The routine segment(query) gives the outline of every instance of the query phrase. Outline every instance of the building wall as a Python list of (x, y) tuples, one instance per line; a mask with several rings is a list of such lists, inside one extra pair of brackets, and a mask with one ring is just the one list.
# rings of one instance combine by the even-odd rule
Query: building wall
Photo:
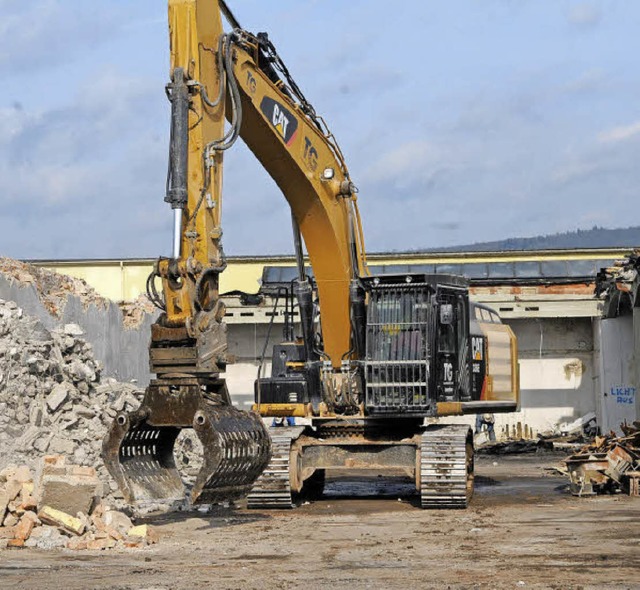
[[(627, 250), (615, 248), (596, 249), (496, 252), (427, 253), (423, 252), (370, 254), (367, 259), (371, 265), (392, 265), (400, 267), (413, 265), (432, 264), (450, 265), (448, 272), (464, 272), (463, 265), (478, 263), (498, 263), (547, 261), (567, 261), (578, 264), (586, 260), (602, 260), (604, 265), (606, 261), (623, 257)], [(155, 263), (155, 259), (113, 259), (105, 260), (32, 261), (36, 265), (85, 280), (100, 294), (114, 301), (131, 301), (144, 292), (146, 280)], [(237, 290), (253, 293), (258, 291), (263, 268), (267, 266), (295, 266), (295, 258), (290, 255), (277, 256), (232, 256), (228, 258), (228, 266), (221, 276), (221, 292)]]
[(60, 318), (53, 317), (49, 311), (42, 303), (36, 290), (33, 285), (23, 286), (0, 275), (0, 299), (13, 301), (24, 310), (26, 314), (38, 319), (48, 329), (72, 323), (80, 325), (84, 331), (84, 337), (93, 347), (94, 355), (103, 367), (102, 375), (116, 378), (120, 381), (134, 381), (143, 387), (147, 385), (150, 377), (148, 347), (151, 325), (156, 315), (148, 315), (138, 327), (131, 329), (124, 326), (122, 312), (114, 302), (108, 302), (103, 306), (90, 305), (86, 308), (78, 297), (69, 294)]
[(632, 422), (637, 418), (637, 391), (634, 356), (634, 332), (633, 319), (630, 314), (616, 318), (597, 320), (594, 328), (594, 332), (599, 350), (597, 356), (598, 360), (597, 401), (596, 410), (599, 423), (603, 432), (614, 431), (621, 434), (620, 424), (625, 421)]
[[(593, 282), (578, 284), (563, 282), (524, 286), (501, 284), (497, 278), (495, 284), (473, 287), (470, 291), (476, 300), (491, 305), (514, 330), (519, 342), (521, 378), (521, 412), (497, 416), (498, 430), (526, 426), (540, 433), (594, 411), (603, 419), (603, 386), (607, 385), (601, 375), (610, 371), (611, 362), (600, 359), (601, 352), (614, 349), (613, 345), (600, 346), (601, 330), (592, 324), (600, 314), (599, 303), (593, 296)], [(249, 408), (253, 399), (253, 385), (269, 322), (269, 304), (254, 308), (240, 308), (238, 304), (228, 300), (228, 319), (229, 353), (236, 358), (236, 363), (229, 366), (227, 376), (231, 393), (240, 407)], [(37, 264), (84, 279), (100, 293), (112, 300), (132, 300), (143, 291), (146, 278), (154, 262), (146, 260), (79, 261), (50, 261)], [(435, 254), (422, 253), (373, 255), (368, 258), (371, 264), (409, 265), (435, 263), (451, 265), (451, 273), (464, 264), (477, 262), (542, 261), (563, 260), (578, 264), (585, 260), (606, 260), (620, 257), (625, 252), (613, 249), (571, 251)], [(231, 257), (226, 271), (221, 276), (221, 291), (257, 292), (264, 266), (294, 266), (294, 259), (289, 256), (270, 257)], [(147, 382), (146, 356), (147, 332), (137, 340), (138, 344), (124, 346), (138, 360), (134, 375), (128, 368), (123, 374), (116, 359), (121, 352), (108, 345), (112, 338), (98, 332), (95, 337), (111, 360), (107, 365), (118, 367), (119, 376)], [(271, 345), (281, 338), (282, 318), (278, 317), (273, 327), (265, 361), (264, 374), (268, 376)], [(633, 341), (640, 351), (640, 316), (635, 324), (639, 336)], [(640, 401), (636, 395), (635, 403), (640, 407)]]
[(594, 385), (594, 351), (592, 318), (537, 318), (531, 319), (510, 320), (506, 322), (512, 327), (518, 340), (521, 392), (521, 409), (518, 413), (496, 416), (496, 422), (500, 430), (507, 425), (512, 429), (519, 421), (522, 427), (528, 426), (538, 432), (554, 429), (558, 424), (569, 423), (596, 410), (596, 393)]

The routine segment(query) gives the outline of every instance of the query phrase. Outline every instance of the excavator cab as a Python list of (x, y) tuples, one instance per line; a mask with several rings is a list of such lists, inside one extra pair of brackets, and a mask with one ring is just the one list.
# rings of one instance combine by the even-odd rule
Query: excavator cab
[[(256, 381), (256, 404), (265, 415), (269, 412), (309, 417), (345, 413), (379, 418), (416, 419), (430, 418), (449, 414), (474, 413), (480, 402), (483, 412), (514, 411), (518, 404), (517, 358), (513, 333), (490, 308), (469, 301), (468, 280), (453, 275), (406, 274), (363, 277), (358, 281), (364, 294), (364, 310), (362, 326), (354, 326), (354, 334), (361, 330), (364, 335), (363, 353), (359, 359), (345, 362), (355, 374), (348, 383), (351, 394), (338, 400), (322, 380), (323, 361), (306, 358), (303, 338), (274, 345), (272, 358), (272, 376)], [(491, 363), (487, 357), (491, 350)]]

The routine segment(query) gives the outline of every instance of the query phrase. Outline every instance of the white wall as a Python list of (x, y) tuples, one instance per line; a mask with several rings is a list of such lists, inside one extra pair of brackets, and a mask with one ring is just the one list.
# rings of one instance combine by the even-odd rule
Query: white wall
[(496, 415), (496, 430), (498, 435), (508, 427), (511, 433), (519, 422), (523, 432), (527, 425), (535, 433), (553, 430), (563, 423), (569, 423), (595, 410), (594, 368), (592, 320), (588, 318), (535, 318), (506, 321), (512, 328), (518, 340), (521, 390), (521, 410), (516, 413)]
[(636, 405), (637, 401), (634, 365), (634, 334), (633, 319), (631, 315), (608, 319), (598, 320), (595, 327), (596, 339), (599, 346), (598, 404), (597, 409), (598, 419), (602, 432), (614, 431), (621, 435), (620, 424), (624, 421), (631, 422), (636, 419), (637, 415)]
[[(495, 416), (498, 434), (507, 424), (513, 430), (519, 421), (523, 429), (527, 425), (536, 432), (549, 430), (564, 422), (571, 422), (587, 413), (596, 411), (596, 398), (594, 384), (594, 336), (591, 318), (543, 318), (545, 319), (508, 320), (518, 339), (521, 377), (521, 412)], [(237, 357), (237, 364), (229, 366), (227, 376), (229, 387), (236, 404), (243, 408), (249, 408), (253, 400), (253, 383), (257, 370), (256, 357), (260, 355), (266, 334), (266, 325), (237, 324), (229, 326), (229, 352)], [(274, 324), (266, 360), (270, 361), (271, 345), (281, 338), (281, 326)], [(269, 366), (266, 362), (264, 375), (269, 375)]]

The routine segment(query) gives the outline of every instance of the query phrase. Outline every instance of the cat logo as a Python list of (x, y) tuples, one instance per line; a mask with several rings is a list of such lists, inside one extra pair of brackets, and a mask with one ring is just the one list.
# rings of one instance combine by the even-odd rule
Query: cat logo
[(472, 337), (472, 354), (473, 360), (477, 361), (481, 361), (483, 358), (483, 338), (479, 337)]
[(288, 147), (291, 144), (296, 134), (298, 126), (298, 121), (291, 112), (282, 105), (269, 97), (265, 96), (262, 100), (260, 107), (262, 112), (267, 119), (273, 126)]

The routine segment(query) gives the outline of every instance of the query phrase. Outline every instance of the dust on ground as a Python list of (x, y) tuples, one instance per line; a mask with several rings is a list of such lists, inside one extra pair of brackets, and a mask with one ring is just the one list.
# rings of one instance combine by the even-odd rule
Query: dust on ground
[(558, 462), (558, 455), (480, 457), (477, 462), (477, 488), (471, 507), (464, 511), (421, 511), (410, 480), (357, 476), (329, 478), (323, 498), (290, 511), (247, 510), (244, 506), (216, 509), (209, 514), (194, 512), (149, 517), (144, 520), (157, 526), (162, 536), (159, 544), (134, 553), (19, 550), (4, 553), (0, 566), (0, 586), (38, 590), (48, 588), (130, 590), (163, 590), (189, 588), (279, 589), (364, 588), (486, 588), (563, 589), (640, 588), (640, 499), (621, 495), (577, 499), (568, 493), (566, 480), (545, 469)]

